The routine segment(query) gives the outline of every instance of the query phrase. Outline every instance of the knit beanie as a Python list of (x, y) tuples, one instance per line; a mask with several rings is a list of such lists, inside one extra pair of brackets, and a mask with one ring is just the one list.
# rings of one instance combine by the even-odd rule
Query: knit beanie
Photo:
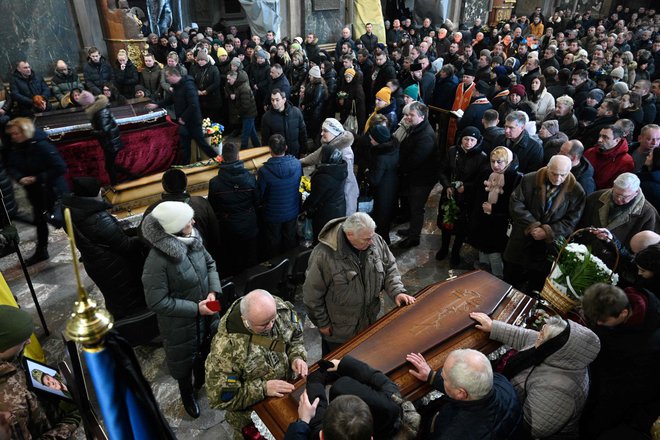
[(624, 78), (624, 71), (623, 67), (615, 67), (610, 73), (610, 77), (612, 78), (616, 78), (620, 80)]
[(309, 76), (313, 78), (321, 78), (321, 72), (319, 66), (313, 66), (309, 71)]
[(0, 305), (0, 351), (3, 352), (27, 340), (34, 331), (34, 326), (31, 315), (23, 310), (13, 306), (5, 305)]
[(86, 91), (82, 91), (78, 97), (78, 98), (77, 102), (83, 107), (87, 107), (94, 103), (95, 99), (94, 95), (90, 92), (85, 90)]
[(349, 68), (344, 71), (344, 76), (349, 75), (353, 77), (357, 76), (356, 75), (356, 73), (355, 69), (351, 68)]
[(472, 137), (476, 139), (478, 144), (482, 141), (482, 136), (478, 128), (471, 126), (466, 126), (461, 132), (459, 139), (459, 145), (462, 140), (462, 138), (468, 136)]
[(345, 130), (341, 123), (337, 119), (333, 118), (326, 118), (322, 125), (322, 129), (327, 131), (336, 136), (343, 134)]
[(241, 67), (242, 65), (242, 64), (241, 60), (237, 57), (236, 57), (231, 60), (230, 65), (236, 65), (237, 67)]
[(620, 96), (624, 94), (628, 93), (629, 89), (628, 85), (624, 82), (618, 82), (612, 86), (612, 90), (614, 91)]
[(493, 70), (493, 71), (497, 76), (498, 78), (507, 75), (507, 71), (505, 66), (501, 65), (497, 65)]
[[(511, 84), (511, 82), (512, 82), (510, 77), (506, 75), (501, 75), (503, 76), (498, 76), (496, 81), (499, 86), (504, 89), (508, 88)], [(502, 66), (497, 66), (500, 67)]]
[(376, 98), (380, 99), (388, 104), (390, 104), (391, 98), (391, 89), (388, 87), (382, 87), (376, 94)]
[(199, 50), (196, 56), (196, 60), (198, 61), (202, 60), (203, 61), (208, 61), (208, 57), (207, 53), (203, 50)]
[(542, 123), (542, 128), (544, 128), (552, 135), (556, 135), (559, 131), (559, 125), (558, 120), (548, 120)]
[(97, 197), (101, 188), (101, 183), (97, 178), (93, 177), (88, 177), (75, 177), (72, 179), (73, 187), (73, 195), (81, 197)]
[(164, 190), (168, 193), (173, 194), (182, 194), (186, 191), (187, 183), (187, 177), (184, 171), (180, 169), (176, 168), (171, 168), (164, 172), (162, 176), (161, 182)]
[(175, 234), (181, 232), (188, 223), (193, 218), (194, 214), (192, 207), (185, 203), (176, 201), (165, 201), (158, 204), (153, 210), (151, 214), (158, 222), (166, 233), (171, 234)]
[(170, 44), (177, 43), (178, 41), (176, 37), (174, 36), (170, 36), (168, 39), (168, 41)]
[(257, 57), (260, 57), (266, 60), (270, 59), (269, 58), (269, 54), (265, 51), (262, 49), (261, 49), (257, 51)]
[(226, 50), (222, 47), (221, 47), (217, 49), (217, 56), (219, 57), (224, 56), (228, 56), (228, 54)]
[(526, 95), (526, 91), (524, 85), (520, 84), (519, 84), (512, 86), (510, 89), (510, 94), (514, 94), (514, 93), (520, 96), (521, 97), (525, 97)]
[(423, 67), (421, 63), (416, 62), (411, 64), (410, 69), (411, 72), (419, 71), (423, 70)]
[(590, 90), (587, 96), (587, 98), (591, 98), (596, 100), (596, 101), (600, 103), (603, 100), (605, 93), (604, 91), (598, 88), (597, 88)]
[(390, 140), (391, 136), (389, 129), (385, 126), (380, 124), (376, 124), (370, 128), (368, 132), (371, 138), (379, 144), (385, 143)]
[(403, 94), (410, 97), (411, 98), (416, 101), (419, 100), (419, 88), (417, 84), (412, 84), (404, 89)]
[(184, 39), (189, 38), (189, 33), (184, 31), (180, 34), (180, 38), (183, 40)]

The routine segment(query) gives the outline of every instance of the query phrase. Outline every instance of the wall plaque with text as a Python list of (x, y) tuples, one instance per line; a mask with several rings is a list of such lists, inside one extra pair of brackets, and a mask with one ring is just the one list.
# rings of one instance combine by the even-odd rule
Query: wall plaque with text
[(341, 5), (341, 0), (312, 0), (313, 11), (337, 10), (339, 10)]

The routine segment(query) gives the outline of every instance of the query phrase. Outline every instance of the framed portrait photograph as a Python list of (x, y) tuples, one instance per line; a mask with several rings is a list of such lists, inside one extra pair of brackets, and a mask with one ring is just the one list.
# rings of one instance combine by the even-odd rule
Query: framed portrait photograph
[(58, 370), (52, 367), (29, 358), (24, 357), (24, 363), (27, 379), (27, 383), (29, 388), (37, 393), (42, 393), (69, 401), (73, 401), (66, 382)]

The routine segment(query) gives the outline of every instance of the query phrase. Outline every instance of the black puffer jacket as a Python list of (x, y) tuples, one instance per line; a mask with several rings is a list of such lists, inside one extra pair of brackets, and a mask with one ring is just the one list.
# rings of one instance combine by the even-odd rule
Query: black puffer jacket
[(265, 97), (269, 90), (270, 69), (270, 65), (267, 61), (262, 64), (254, 62), (249, 71), (249, 77), (252, 88), (257, 87), (255, 94), (255, 98), (258, 106), (266, 105), (270, 103), (270, 96)]
[(435, 145), (436, 146), (435, 133), (427, 118), (419, 124), (411, 128), (408, 135), (401, 144), (400, 151), (400, 173), (406, 184), (410, 186), (432, 186), (438, 181), (438, 163)]
[(348, 173), (346, 162), (342, 160), (340, 163), (334, 164), (325, 163), (318, 165), (316, 169), (311, 176), (311, 192), (303, 204), (302, 208), (312, 220), (313, 230), (315, 240), (326, 223), (331, 220), (337, 218), (344, 217), (346, 212), (346, 205), (344, 193), (344, 183)]
[(201, 110), (197, 90), (194, 79), (186, 74), (178, 83), (173, 86), (173, 94), (166, 94), (166, 98), (157, 104), (161, 107), (166, 107), (173, 104), (175, 113), (179, 119), (181, 119), (188, 124), (196, 124), (201, 125)]
[(51, 81), (53, 93), (59, 102), (67, 93), (68, 93), (75, 88), (83, 89), (84, 88), (76, 72), (68, 68), (66, 72), (62, 72), (56, 71)]
[(68, 195), (63, 198), (63, 206), (70, 208), (76, 241), (86, 272), (99, 288), (105, 299), (106, 306), (116, 320), (146, 311), (146, 305), (141, 278), (144, 263), (147, 253), (147, 249), (139, 238), (127, 236), (115, 218), (107, 211), (113, 206), (106, 202), (93, 197), (81, 197)]
[(297, 157), (302, 149), (306, 147), (307, 137), (307, 131), (302, 112), (296, 107), (287, 102), (284, 111), (280, 112), (272, 109), (266, 112), (263, 116), (262, 121), (261, 135), (262, 142), (266, 143), (272, 134), (281, 134), (286, 138), (287, 153)]
[(305, 82), (307, 78), (308, 69), (307, 64), (303, 63), (297, 66), (293, 66), (290, 72), (290, 79), (292, 100), (294, 103), (297, 102), (300, 92), (300, 88)]
[(101, 57), (99, 63), (95, 63), (90, 59), (88, 57), (88, 63), (85, 65), (83, 70), (86, 88), (95, 95), (100, 95), (105, 82), (113, 81), (113, 69), (106, 61), (104, 57)]
[[(47, 101), (51, 95), (50, 90), (42, 77), (36, 75), (33, 71), (27, 79), (21, 73), (16, 70), (13, 74), (11, 80), (11, 96), (17, 107), (13, 116), (31, 116), (36, 110), (33, 103), (33, 97), (39, 95), (43, 96)], [(52, 108), (48, 102), (46, 112)]]
[(118, 89), (120, 94), (128, 98), (133, 98), (135, 94), (135, 87), (139, 81), (139, 75), (136, 67), (129, 58), (123, 70), (121, 68), (119, 62), (116, 62), (113, 72), (114, 74), (114, 82)]
[(94, 103), (84, 110), (90, 120), (96, 135), (104, 151), (114, 153), (118, 153), (123, 148), (123, 144), (121, 140), (119, 127), (110, 109), (109, 101), (107, 97), (103, 95), (98, 95)]
[(255, 178), (244, 166), (241, 160), (229, 163), (220, 163), (217, 176), (213, 177), (209, 184), (208, 199), (215, 213), (220, 229), (221, 235), (226, 234), (242, 237), (254, 237), (258, 234), (257, 217), (257, 209), (259, 205), (259, 197)]
[(301, 106), (303, 109), (303, 116), (307, 129), (311, 136), (316, 136), (320, 133), (320, 129), (324, 119), (326, 102), (328, 97), (325, 86), (322, 83), (312, 84), (308, 82), (306, 86), (305, 94)]

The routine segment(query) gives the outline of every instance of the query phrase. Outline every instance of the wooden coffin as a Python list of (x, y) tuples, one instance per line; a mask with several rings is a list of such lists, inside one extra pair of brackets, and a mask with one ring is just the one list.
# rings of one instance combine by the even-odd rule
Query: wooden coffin
[[(161, 181), (163, 173), (157, 173), (132, 181), (120, 184), (110, 188), (104, 195), (105, 199), (113, 205), (112, 214), (121, 219), (135, 215), (142, 214), (147, 207), (160, 199), (163, 191)], [(188, 181), (187, 189), (190, 194), (206, 196), (208, 191), (208, 182), (217, 175), (218, 164), (209, 160), (212, 164), (200, 166), (196, 165), (180, 168), (186, 173)], [(245, 168), (254, 172), (270, 158), (270, 152), (268, 147), (258, 147), (240, 151), (240, 159), (244, 161)]]
[[(57, 143), (84, 139), (93, 137), (91, 123), (82, 108), (69, 108), (35, 115), (35, 125), (45, 131), (51, 141)], [(112, 107), (111, 110), (119, 126), (121, 131), (136, 130), (158, 125), (166, 122), (167, 113), (164, 109), (148, 110), (145, 105), (153, 101), (146, 98), (128, 99), (126, 105)]]
[[(431, 391), (429, 386), (419, 381), (407, 372), (410, 367), (405, 360), (405, 355), (411, 352), (422, 353), (433, 369), (441, 368), (450, 351), (461, 348), (473, 348), (487, 354), (495, 350), (499, 344), (488, 339), (487, 334), (475, 329), (474, 322), (468, 316), (469, 312), (476, 311), (484, 312), (496, 319), (517, 325), (522, 324), (537, 301), (512, 288), (509, 284), (484, 271), (474, 271), (452, 279), (431, 285), (419, 292), (415, 305), (394, 309), (327, 357), (325, 359), (339, 358), (349, 354), (384, 372), (399, 385), (402, 395), (411, 400), (416, 400)], [(296, 389), (291, 395), (281, 398), (269, 398), (253, 407), (276, 439), (282, 439), (290, 423), (297, 419), (298, 398), (304, 390), (305, 381), (299, 380), (294, 384)], [(319, 367), (315, 363), (310, 372)]]

